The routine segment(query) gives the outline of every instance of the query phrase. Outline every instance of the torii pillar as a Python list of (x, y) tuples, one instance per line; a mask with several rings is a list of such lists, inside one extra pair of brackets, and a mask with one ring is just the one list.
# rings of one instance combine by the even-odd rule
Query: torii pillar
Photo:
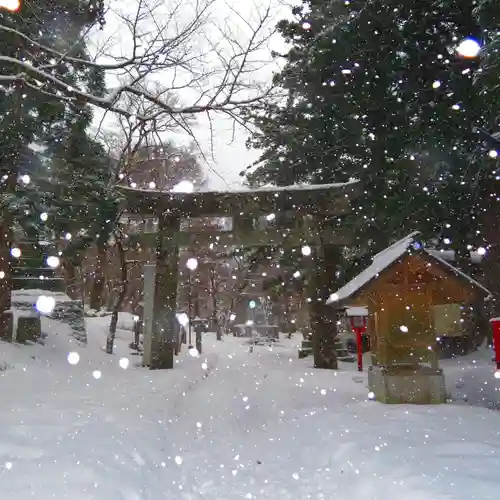
[(176, 341), (176, 333), (178, 328), (176, 315), (177, 299), (178, 262), (179, 256), (178, 235), (180, 228), (180, 216), (164, 213), (159, 218), (156, 248), (156, 264), (155, 283), (153, 301), (153, 321), (152, 328), (150, 369), (172, 369), (174, 365), (174, 357)]

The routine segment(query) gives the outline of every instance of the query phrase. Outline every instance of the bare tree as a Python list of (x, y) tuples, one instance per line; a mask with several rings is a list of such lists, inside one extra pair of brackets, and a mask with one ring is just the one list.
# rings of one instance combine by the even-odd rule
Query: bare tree
[[(112, 248), (116, 251), (119, 263), (119, 275), (115, 290), (116, 294), (111, 309), (111, 317), (106, 344), (106, 352), (111, 354), (113, 350), (119, 312), (127, 295), (130, 265), (136, 264), (136, 261), (127, 260), (127, 250), (134, 247), (134, 239), (130, 234), (130, 227), (127, 227), (121, 202), (121, 191), (120, 186), (124, 178), (129, 178), (131, 173), (138, 168), (137, 161), (138, 152), (151, 141), (151, 137), (160, 137), (163, 121), (159, 120), (139, 123), (131, 121), (130, 117), (121, 115), (119, 122), (119, 129), (113, 134), (101, 134), (100, 138), (110, 159), (106, 176), (107, 183), (101, 194), (100, 201), (105, 209), (98, 210), (96, 218), (84, 232), (71, 239), (64, 253), (65, 257), (71, 256), (75, 250), (79, 251), (92, 245), (97, 248), (97, 258), (93, 274), (94, 278), (91, 296), (91, 307), (99, 309), (103, 302), (102, 298), (105, 281), (105, 272), (103, 268), (108, 260), (108, 250)], [(135, 96), (128, 105), (135, 106)], [(147, 166), (143, 163), (139, 162), (139, 166)], [(173, 144), (170, 147), (173, 152)]]
[[(106, 15), (107, 25), (112, 27), (101, 32), (98, 26), (87, 35), (88, 43), (96, 42), (93, 56), (88, 61), (73, 56), (73, 47), (61, 52), (55, 39), (53, 46), (43, 44), (16, 29), (0, 24), (0, 31), (8, 32), (30, 49), (31, 59), (17, 59), (0, 54), (0, 62), (4, 64), (4, 74), (0, 74), (0, 83), (20, 85), (35, 90), (52, 98), (80, 105), (89, 104), (125, 117), (138, 131), (147, 122), (167, 121), (170, 128), (177, 127), (194, 137), (190, 121), (193, 115), (222, 113), (241, 123), (240, 110), (256, 106), (272, 89), (255, 80), (255, 75), (268, 61), (264, 59), (271, 31), (271, 8), (254, 8), (255, 22), (250, 22), (224, 2), (216, 0), (167, 0), (137, 0), (132, 10), (129, 2), (117, 3), (123, 7), (109, 9)], [(111, 88), (105, 96), (95, 95), (85, 88), (68, 83), (62, 74), (54, 77), (54, 70), (64, 64), (89, 70), (104, 70)], [(238, 22), (233, 26), (215, 14), (222, 4)], [(111, 37), (106, 34), (114, 25), (117, 31)], [(52, 63), (46, 64), (46, 54), (53, 55)], [(37, 53), (45, 54), (45, 60), (37, 60)], [(135, 97), (135, 107), (130, 106), (130, 97)], [(175, 99), (173, 95), (181, 95), (181, 100)]]
[[(153, 120), (149, 122), (141, 122), (133, 121), (128, 115), (119, 115), (117, 122), (118, 130), (111, 133), (105, 133), (99, 128), (97, 137), (105, 147), (111, 161), (110, 165), (111, 170), (106, 191), (108, 199), (112, 200), (117, 198), (116, 188), (120, 185), (123, 179), (128, 177), (133, 169), (135, 158), (138, 152), (147, 142), (149, 136), (159, 134), (165, 130), (165, 120)], [(118, 209), (115, 220), (107, 226), (111, 229), (108, 240), (99, 239), (96, 243), (97, 254), (93, 276), (93, 281), (90, 299), (90, 308), (99, 309), (104, 303), (103, 297), (105, 286), (105, 267), (107, 263), (107, 248), (111, 240), (118, 251), (120, 262), (121, 274), (120, 291), (113, 310), (110, 328), (110, 335), (114, 338), (118, 316), (118, 311), (126, 297), (127, 265), (125, 257), (124, 236), (120, 223), (122, 212)], [(138, 108), (137, 96), (127, 96), (126, 109), (130, 110)], [(108, 342), (107, 350), (112, 352), (113, 343)]]
[(212, 302), (212, 327), (215, 328), (217, 340), (222, 340), (222, 333), (221, 326), (219, 323), (219, 295), (221, 291), (222, 281), (220, 271), (219, 269), (216, 269), (216, 263), (212, 262), (210, 265), (208, 279), (208, 289)]
[(235, 249), (230, 252), (230, 260), (233, 270), (231, 286), (231, 290), (230, 313), (235, 313), (238, 309), (243, 299), (244, 295), (251, 283), (249, 276), (252, 269), (252, 264), (246, 252), (239, 249)]
[[(168, 118), (133, 123), (130, 116), (121, 115), (119, 121), (120, 129), (113, 135), (109, 134), (103, 137), (109, 153), (114, 159), (113, 169), (108, 188), (111, 199), (117, 194), (117, 190), (121, 184), (123, 179), (130, 177), (131, 173), (142, 167), (149, 170), (148, 163), (143, 161), (141, 154), (142, 148), (147, 148), (151, 143), (167, 151), (168, 145), (168, 152), (174, 154), (175, 150), (173, 143), (162, 144), (162, 133), (168, 129)], [(123, 210), (118, 210), (110, 238), (117, 250), (120, 264), (120, 277), (119, 292), (113, 305), (106, 345), (106, 352), (112, 354), (115, 339), (119, 312), (127, 295), (128, 275), (128, 266), (137, 262), (126, 260), (126, 251), (132, 240), (120, 221), (124, 215)], [(129, 106), (136, 106), (136, 97), (129, 100)], [(170, 166), (174, 168), (182, 168), (182, 161)]]

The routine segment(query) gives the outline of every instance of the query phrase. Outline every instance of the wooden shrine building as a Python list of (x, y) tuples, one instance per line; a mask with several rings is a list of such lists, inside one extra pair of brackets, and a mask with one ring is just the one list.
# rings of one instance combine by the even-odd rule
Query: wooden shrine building
[[(347, 306), (366, 306), (369, 312), (368, 326), (372, 355), (372, 365), (369, 371), (369, 387), (379, 401), (390, 403), (439, 403), (445, 401), (444, 378), (439, 366), (439, 350), (437, 344), (440, 333), (435, 326), (448, 324), (448, 335), (462, 335), (463, 318), (460, 314), (460, 306), (486, 300), (491, 294), (483, 286), (431, 252), (427, 251), (418, 240), (418, 232), (414, 232), (376, 255), (371, 265), (351, 281), (330, 296), (328, 303), (335, 308), (343, 308)], [(451, 323), (443, 320), (443, 316), (452, 318)], [(458, 310), (458, 315), (452, 315)]]

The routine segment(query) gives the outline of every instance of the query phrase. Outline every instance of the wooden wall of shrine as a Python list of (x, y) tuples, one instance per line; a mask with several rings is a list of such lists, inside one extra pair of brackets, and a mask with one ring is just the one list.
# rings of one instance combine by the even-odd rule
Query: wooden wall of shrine
[(368, 328), (372, 350), (373, 364), (388, 366), (396, 364), (423, 364), (437, 365), (439, 350), (437, 346), (435, 318), (436, 306), (451, 304), (468, 304), (477, 299), (478, 289), (464, 277), (455, 274), (424, 253), (411, 255), (407, 254), (399, 261), (383, 272), (363, 289), (348, 305), (368, 306), (369, 312)]

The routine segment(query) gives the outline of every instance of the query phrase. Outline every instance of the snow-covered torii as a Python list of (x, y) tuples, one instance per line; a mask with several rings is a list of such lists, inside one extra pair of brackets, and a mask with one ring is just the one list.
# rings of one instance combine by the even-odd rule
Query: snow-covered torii
[[(210, 243), (209, 237), (220, 245), (245, 246), (280, 246), (286, 243), (295, 246), (308, 245), (317, 249), (311, 260), (311, 278), (313, 294), (317, 296), (311, 303), (311, 328), (313, 332), (315, 366), (319, 368), (336, 368), (334, 326), (324, 318), (327, 311), (323, 306), (328, 294), (328, 283), (322, 283), (324, 276), (333, 276), (327, 271), (337, 264), (326, 258), (324, 250), (327, 246), (341, 246), (349, 243), (350, 235), (346, 228), (325, 228), (323, 223), (326, 218), (343, 215), (351, 211), (351, 201), (359, 195), (360, 190), (357, 182), (319, 185), (295, 185), (283, 187), (269, 186), (253, 189), (242, 188), (236, 191), (205, 191), (188, 193), (170, 192), (123, 187), (124, 208), (129, 215), (144, 218), (156, 218), (158, 222), (156, 233), (144, 235), (143, 243), (156, 249), (156, 272), (153, 307), (153, 332), (151, 344), (152, 350), (150, 368), (155, 369), (168, 369), (174, 366), (175, 333), (179, 247), (194, 243), (199, 246)], [(202, 234), (190, 235), (180, 230), (182, 218), (227, 217), (232, 219), (232, 231), (222, 231), (214, 236), (213, 232), (205, 238)], [(274, 213), (293, 213), (293, 228), (275, 227), (268, 229), (259, 229), (256, 220)]]

